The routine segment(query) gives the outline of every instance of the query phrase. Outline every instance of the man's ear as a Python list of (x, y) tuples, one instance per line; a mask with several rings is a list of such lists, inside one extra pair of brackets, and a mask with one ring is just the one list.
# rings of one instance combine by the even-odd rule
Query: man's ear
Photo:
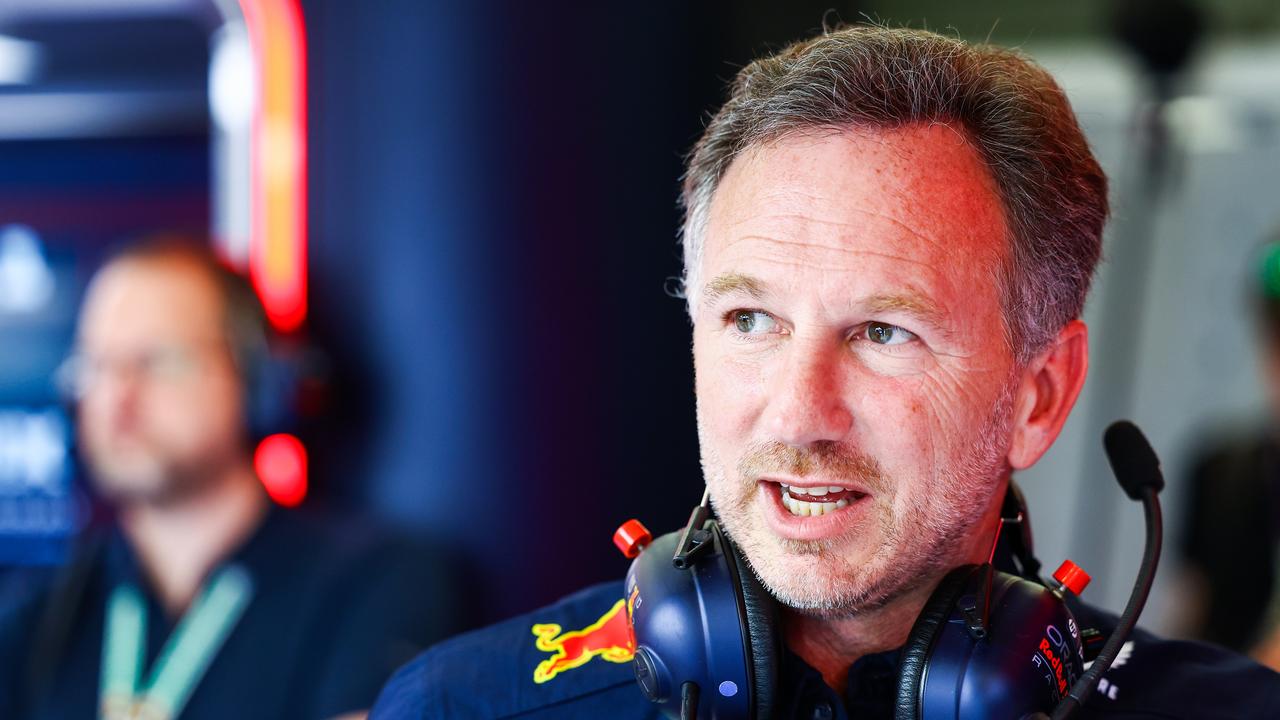
[(1081, 320), (1073, 320), (1063, 327), (1054, 340), (1023, 369), (1015, 398), (1012, 439), (1007, 459), (1012, 469), (1023, 469), (1031, 466), (1047, 451), (1059, 434), (1084, 384), (1088, 366), (1088, 347), (1087, 328)]

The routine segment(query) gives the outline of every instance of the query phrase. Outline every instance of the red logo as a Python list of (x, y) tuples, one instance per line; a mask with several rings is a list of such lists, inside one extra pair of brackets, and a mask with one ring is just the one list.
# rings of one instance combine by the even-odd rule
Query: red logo
[(1061, 660), (1054, 653), (1047, 639), (1041, 639), (1039, 649), (1048, 661), (1050, 666), (1054, 673), (1055, 679), (1060, 693), (1065, 693), (1067, 690), (1067, 682), (1063, 673), (1063, 665)]
[(533, 674), (534, 683), (544, 683), (552, 679), (561, 672), (579, 667), (597, 656), (609, 662), (620, 663), (628, 662), (633, 658), (636, 646), (632, 629), (625, 611), (626, 601), (620, 600), (595, 622), (583, 629), (564, 632), (559, 624), (549, 623), (532, 625), (532, 634), (537, 637), (536, 646), (539, 650), (554, 653), (551, 657), (539, 663)]

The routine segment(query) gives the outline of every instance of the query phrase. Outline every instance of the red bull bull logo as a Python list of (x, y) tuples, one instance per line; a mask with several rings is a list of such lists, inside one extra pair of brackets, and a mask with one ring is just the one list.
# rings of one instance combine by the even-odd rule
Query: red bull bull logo
[(564, 632), (559, 624), (549, 623), (532, 625), (532, 634), (537, 637), (536, 646), (539, 650), (554, 653), (551, 657), (541, 662), (534, 671), (533, 679), (538, 685), (554, 678), (561, 672), (579, 667), (596, 657), (615, 663), (624, 663), (633, 659), (636, 646), (633, 632), (625, 611), (626, 601), (620, 600), (595, 622), (583, 629)]

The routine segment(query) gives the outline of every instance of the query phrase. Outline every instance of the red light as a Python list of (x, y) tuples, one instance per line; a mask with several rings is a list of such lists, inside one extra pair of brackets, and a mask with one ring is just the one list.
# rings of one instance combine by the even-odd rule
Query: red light
[(257, 474), (271, 498), (280, 505), (288, 507), (296, 506), (305, 498), (308, 486), (306, 449), (299, 439), (290, 434), (276, 434), (267, 437), (261, 441), (256, 450), (254, 458), (254, 466)]
[(306, 235), (307, 229), (306, 47), (303, 20), (298, 0), (239, 0), (257, 65), (257, 91), (252, 136), (250, 275), (272, 324), (283, 332), (295, 331), (304, 321), (307, 309)]

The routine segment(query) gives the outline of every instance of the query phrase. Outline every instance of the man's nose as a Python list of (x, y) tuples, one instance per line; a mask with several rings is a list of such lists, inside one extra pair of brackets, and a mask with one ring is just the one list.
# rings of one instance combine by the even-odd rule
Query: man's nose
[(130, 415), (134, 412), (142, 389), (141, 373), (136, 366), (129, 364), (117, 364), (98, 369), (84, 391), (84, 399), (109, 410), (110, 416)]
[(842, 374), (846, 351), (843, 345), (828, 346), (812, 340), (795, 340), (781, 361), (770, 384), (770, 396), (765, 418), (766, 428), (776, 440), (792, 447), (805, 447), (819, 441), (837, 441), (846, 437), (852, 429), (853, 416), (843, 396), (844, 385)]

